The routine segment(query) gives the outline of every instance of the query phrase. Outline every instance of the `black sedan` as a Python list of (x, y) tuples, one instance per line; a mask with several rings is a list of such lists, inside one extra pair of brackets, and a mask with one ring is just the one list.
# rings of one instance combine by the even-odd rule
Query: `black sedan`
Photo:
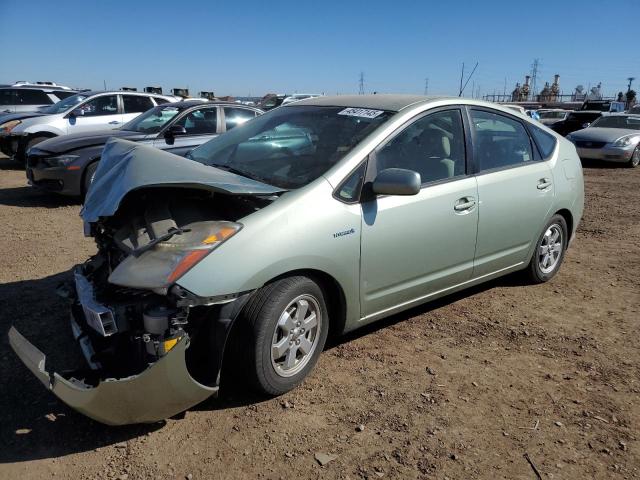
[(116, 130), (97, 131), (62, 136), (44, 141), (28, 150), (26, 172), (29, 183), (35, 187), (66, 195), (83, 196), (92, 182), (104, 145), (109, 138), (115, 137), (146, 144), (182, 156), (195, 147), (232, 128), (261, 114), (261, 110), (253, 107), (231, 103), (194, 101), (193, 100), (156, 106)]
[(561, 135), (566, 136), (575, 131), (588, 127), (590, 124), (603, 115), (601, 111), (571, 111), (565, 119), (549, 125), (550, 128)]

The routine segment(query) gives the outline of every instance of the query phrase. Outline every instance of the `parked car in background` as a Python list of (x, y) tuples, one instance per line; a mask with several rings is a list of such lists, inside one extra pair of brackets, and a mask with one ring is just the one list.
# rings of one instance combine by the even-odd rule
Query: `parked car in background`
[(267, 111), (280, 106), (289, 95), (283, 94), (267, 94), (261, 98), (257, 104), (257, 107), (264, 111)]
[(523, 115), (527, 115), (525, 108), (519, 105), (506, 104), (502, 104), (503, 107), (510, 109), (519, 113)]
[(38, 112), (0, 116), (0, 151), (24, 164), (27, 149), (49, 138), (75, 133), (84, 132), (107, 128), (115, 129), (144, 112), (157, 105), (177, 101), (176, 97), (133, 92), (115, 91), (111, 92), (99, 91), (88, 91), (75, 94)]
[(623, 102), (607, 100), (585, 100), (580, 110), (599, 111), (604, 112), (623, 112), (625, 109), (625, 103)]
[(572, 132), (588, 127), (595, 120), (603, 116), (603, 113), (599, 111), (571, 111), (564, 120), (558, 121), (548, 126), (561, 135), (565, 136)]
[(567, 139), (574, 143), (580, 157), (586, 159), (594, 159), (627, 164), (627, 166), (634, 168), (640, 164), (640, 115), (624, 114), (611, 114), (597, 119), (587, 128), (568, 134)]
[(570, 110), (558, 109), (542, 109), (538, 110), (539, 121), (545, 125), (549, 126), (553, 124), (566, 119), (570, 112)]
[(640, 114), (640, 104), (636, 104), (629, 109), (627, 113), (632, 114)]
[(285, 105), (291, 103), (301, 100), (309, 98), (313, 98), (322, 96), (322, 94), (293, 94), (295, 95), (290, 95), (286, 97), (283, 101), (281, 105)]
[[(573, 145), (530, 119), (494, 104), (466, 99), (392, 95), (355, 95), (308, 99), (277, 108), (192, 150), (189, 160), (125, 140), (109, 139), (82, 212), (86, 235), (95, 237), (98, 253), (74, 270), (73, 282), (61, 289), (70, 300), (73, 331), (92, 369), (56, 374), (44, 355), (12, 326), (9, 332), (10, 345), (26, 365), (61, 400), (98, 421), (112, 425), (161, 421), (218, 393), (220, 374), (237, 375), (263, 394), (279, 395), (299, 385), (315, 366), (329, 333), (338, 335), (418, 305), (512, 272), (522, 271), (533, 284), (549, 281), (559, 270), (582, 215), (584, 195), (582, 168)], [(308, 140), (284, 146), (264, 139), (275, 131), (304, 133)]]
[(262, 113), (260, 109), (229, 103), (188, 100), (182, 102), (158, 105), (115, 130), (101, 130), (90, 132), (66, 135), (46, 140), (29, 149), (27, 153), (26, 172), (29, 183), (35, 187), (67, 195), (80, 196), (86, 193), (96, 172), (104, 145), (109, 138), (121, 138), (158, 148), (182, 156), (195, 147), (249, 120)]
[(51, 86), (27, 85), (21, 85), (7, 86), (0, 87), (0, 113), (32, 112), (37, 110), (41, 107), (49, 106), (77, 93), (78, 92), (65, 88)]

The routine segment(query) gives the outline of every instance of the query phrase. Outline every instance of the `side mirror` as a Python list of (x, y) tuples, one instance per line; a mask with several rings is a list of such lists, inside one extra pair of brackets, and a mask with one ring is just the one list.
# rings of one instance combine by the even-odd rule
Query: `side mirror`
[(84, 116), (85, 111), (81, 108), (76, 108), (70, 112), (70, 116), (73, 117), (77, 117)]
[(585, 123), (583, 123), (582, 126), (583, 130), (585, 128), (587, 128), (592, 124), (589, 122)]
[(379, 172), (372, 185), (372, 189), (375, 194), (382, 195), (414, 195), (420, 192), (421, 184), (421, 178), (419, 173), (410, 170), (397, 168), (389, 168)]
[(173, 125), (166, 130), (164, 134), (165, 142), (169, 145), (173, 145), (175, 140), (175, 136), (186, 135), (187, 133), (185, 127), (180, 125)]

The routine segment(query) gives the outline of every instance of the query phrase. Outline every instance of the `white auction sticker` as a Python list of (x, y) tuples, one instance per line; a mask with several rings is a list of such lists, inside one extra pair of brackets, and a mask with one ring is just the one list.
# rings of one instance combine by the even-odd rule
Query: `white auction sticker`
[(359, 117), (370, 118), (375, 118), (385, 112), (381, 110), (368, 109), (362, 108), (356, 108), (350, 107), (338, 112), (338, 115), (342, 115)]

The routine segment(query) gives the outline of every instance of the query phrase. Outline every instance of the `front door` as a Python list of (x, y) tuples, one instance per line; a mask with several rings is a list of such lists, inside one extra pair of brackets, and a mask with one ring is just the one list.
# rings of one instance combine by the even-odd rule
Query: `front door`
[(474, 130), (474, 158), (478, 172), (479, 218), (474, 277), (478, 277), (526, 263), (533, 244), (537, 241), (553, 203), (554, 194), (552, 173), (546, 161), (541, 161), (521, 120), (494, 111), (471, 109), (470, 113)]
[(461, 110), (454, 108), (439, 111), (422, 116), (405, 127), (396, 135), (379, 147), (372, 157), (377, 172), (387, 168), (403, 168), (415, 171), (421, 175), (422, 187), (420, 192), (413, 196), (380, 196), (362, 205), (361, 267), (361, 302), (362, 316), (373, 318), (397, 307), (408, 306), (470, 279), (472, 273), (478, 217), (476, 177), (466, 175), (466, 146)]
[(168, 139), (164, 133), (167, 129), (160, 133), (153, 143), (154, 147), (182, 156), (194, 148), (217, 136), (219, 122), (218, 121), (218, 107), (212, 106), (205, 106), (194, 110), (190, 110), (169, 126), (183, 126), (187, 134), (181, 135), (176, 135)]
[(67, 134), (99, 130), (112, 129), (122, 127), (122, 115), (119, 110), (118, 105), (118, 97), (116, 94), (100, 95), (83, 103), (74, 109), (74, 112), (82, 111), (82, 115), (69, 115), (67, 118)]

